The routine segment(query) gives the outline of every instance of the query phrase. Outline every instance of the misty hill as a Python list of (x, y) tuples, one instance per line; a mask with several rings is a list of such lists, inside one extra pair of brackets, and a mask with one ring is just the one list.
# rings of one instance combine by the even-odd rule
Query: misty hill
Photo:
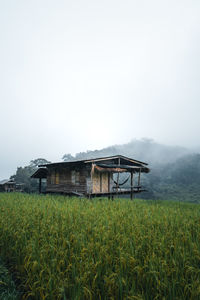
[(191, 153), (191, 151), (185, 148), (176, 146), (170, 146), (164, 145), (157, 143), (150, 139), (144, 139), (140, 140), (133, 140), (126, 144), (120, 145), (116, 145), (104, 148), (100, 150), (90, 151), (77, 153), (74, 157), (70, 154), (66, 154), (62, 157), (64, 161), (68, 161), (86, 159), (94, 158), (98, 157), (115, 155), (119, 154), (149, 163), (150, 167), (153, 166), (157, 166), (158, 164), (162, 164), (171, 163), (184, 156)]
[(152, 169), (149, 177), (146, 176), (144, 179), (144, 183), (148, 190), (148, 193), (143, 197), (150, 198), (170, 199), (174, 200), (187, 201), (200, 202), (200, 154), (190, 154), (178, 159), (175, 162), (153, 168)]

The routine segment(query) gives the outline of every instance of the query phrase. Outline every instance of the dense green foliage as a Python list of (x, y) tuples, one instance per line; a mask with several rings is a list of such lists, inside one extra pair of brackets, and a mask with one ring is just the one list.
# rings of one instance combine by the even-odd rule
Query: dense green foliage
[(188, 201), (189, 198), (193, 202), (200, 202), (200, 154), (192, 154), (183, 157), (172, 163), (164, 165), (159, 165), (152, 168), (151, 173), (145, 176), (144, 185), (147, 187), (148, 193), (142, 195), (147, 198), (151, 198), (168, 199), (175, 200)]
[(20, 299), (20, 295), (16, 288), (15, 284), (10, 275), (5, 265), (1, 259), (0, 260), (0, 299), (3, 300), (15, 300)]
[(157, 143), (150, 139), (145, 138), (140, 140), (133, 140), (128, 143), (120, 145), (115, 145), (98, 150), (82, 152), (78, 153), (74, 156), (70, 154), (66, 154), (63, 156), (63, 160), (66, 161), (79, 160), (84, 159), (95, 158), (105, 156), (117, 155), (120, 154), (125, 156), (134, 158), (148, 163), (152, 166), (155, 166), (159, 164), (167, 164), (173, 162), (182, 157), (191, 153), (189, 150), (181, 147), (173, 146), (168, 146)]
[(16, 183), (23, 184), (23, 190), (26, 192), (30, 193), (34, 193), (38, 192), (38, 180), (36, 179), (31, 178), (31, 175), (37, 170), (38, 166), (38, 165), (43, 164), (50, 163), (47, 160), (42, 158), (37, 158), (39, 159), (31, 160), (29, 165), (24, 167), (18, 167), (16, 171), (16, 174), (11, 176), (11, 180), (12, 178)]
[(20, 278), (21, 283), (25, 289), (25, 297), (31, 296), (35, 299), (200, 299), (200, 269), (200, 206), (196, 204), (177, 203), (139, 200), (132, 201), (119, 199), (114, 201), (96, 199), (92, 200), (61, 197), (62, 196), (40, 196), (21, 194), (0, 194), (0, 255), (15, 266), (16, 277)]

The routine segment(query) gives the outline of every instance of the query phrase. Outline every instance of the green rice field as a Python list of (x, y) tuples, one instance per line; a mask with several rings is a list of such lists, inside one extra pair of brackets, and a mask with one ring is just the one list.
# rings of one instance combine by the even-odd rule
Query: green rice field
[(24, 292), (22, 299), (171, 299), (200, 299), (200, 206), (196, 204), (189, 204), (185, 203), (119, 199), (114, 200), (100, 199), (87, 200), (60, 196), (32, 195), (16, 193), (0, 193), (0, 256), (4, 261), (17, 282), (19, 290)]

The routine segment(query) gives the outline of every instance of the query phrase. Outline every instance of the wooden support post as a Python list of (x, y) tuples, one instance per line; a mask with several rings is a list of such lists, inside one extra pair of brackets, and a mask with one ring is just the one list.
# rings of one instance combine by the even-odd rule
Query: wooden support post
[(94, 169), (94, 165), (92, 162), (91, 173), (90, 171), (91, 185), (91, 191), (89, 192), (93, 193), (94, 187), (93, 179)]
[(108, 173), (108, 193), (109, 193), (108, 197), (109, 201), (111, 199), (110, 188), (110, 179), (111, 173), (108, 172), (107, 175)]
[(102, 173), (100, 173), (100, 192), (102, 192)]
[(117, 182), (117, 190), (116, 191), (118, 196), (118, 192), (119, 182), (119, 173), (118, 171)]
[(140, 183), (141, 173), (141, 169), (140, 167), (138, 178), (138, 188), (139, 190)]
[[(119, 173), (118, 171), (117, 182), (117, 196), (118, 196), (119, 182)], [(120, 166), (120, 158), (118, 158), (118, 166)]]
[(108, 173), (108, 191), (110, 194), (110, 173), (108, 171), (107, 175)]
[(131, 171), (131, 200), (133, 200), (133, 194), (134, 190), (133, 183), (133, 171)]
[(42, 182), (42, 178), (39, 178), (39, 193), (41, 193)]

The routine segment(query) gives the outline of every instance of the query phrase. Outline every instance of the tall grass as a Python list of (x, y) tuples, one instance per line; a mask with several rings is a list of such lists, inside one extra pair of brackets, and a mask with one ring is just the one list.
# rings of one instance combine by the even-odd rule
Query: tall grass
[(0, 258), (0, 299), (3, 300), (20, 300), (20, 293), (16, 290), (16, 286), (3, 261)]
[(0, 194), (0, 255), (12, 265), (25, 290), (24, 299), (32, 298), (37, 299), (190, 299), (200, 299), (200, 206), (190, 204), (165, 202), (165, 203), (123, 200), (110, 201), (106, 200), (91, 200), (61, 197), (57, 196), (40, 196), (17, 194)]

